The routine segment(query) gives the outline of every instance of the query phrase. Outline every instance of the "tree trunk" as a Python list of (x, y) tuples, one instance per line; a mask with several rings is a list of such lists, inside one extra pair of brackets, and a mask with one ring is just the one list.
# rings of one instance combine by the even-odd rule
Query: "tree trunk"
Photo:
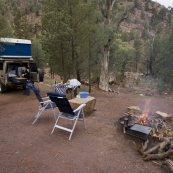
[(108, 49), (110, 49), (109, 45), (105, 45), (104, 50), (104, 57), (101, 61), (101, 70), (100, 79), (99, 88), (105, 91), (108, 91), (109, 87), (108, 78), (108, 70), (109, 56), (110, 50)]
[[(109, 69), (109, 64), (110, 48), (110, 41), (111, 43), (110, 34), (107, 39), (108, 39), (106, 44), (104, 45), (103, 50), (103, 58), (101, 60), (101, 69), (100, 78), (99, 87), (101, 90), (108, 91), (109, 87), (108, 73)], [(104, 18), (104, 24), (106, 28), (111, 22), (112, 18), (112, 10), (115, 3), (115, 0), (107, 0), (106, 3), (106, 5), (105, 4), (100, 6), (101, 7), (101, 11)], [(106, 10), (104, 10), (104, 7), (106, 6)]]
[(153, 73), (153, 59), (151, 55), (150, 54), (149, 63), (149, 74), (152, 75)]
[(89, 41), (89, 65), (88, 63), (89, 67), (89, 75), (88, 73), (89, 81), (89, 93), (91, 93), (91, 49), (90, 38)]
[(62, 64), (63, 78), (63, 83), (65, 83), (67, 79), (66, 78), (66, 73), (64, 60), (63, 47), (62, 42), (61, 44), (61, 56), (62, 54), (61, 60)]

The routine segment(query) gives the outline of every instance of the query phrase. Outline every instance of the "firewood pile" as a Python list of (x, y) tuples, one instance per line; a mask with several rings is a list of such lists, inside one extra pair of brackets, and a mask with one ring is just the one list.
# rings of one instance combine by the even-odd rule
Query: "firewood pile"
[[(142, 155), (142, 159), (145, 161), (154, 160), (160, 160), (161, 162), (161, 164), (154, 161), (153, 162), (160, 165), (167, 165), (173, 172), (173, 160), (172, 162), (173, 156), (173, 131), (171, 127), (172, 127), (172, 115), (169, 115), (165, 113), (158, 111), (157, 111), (155, 117), (148, 117), (144, 119), (146, 120), (141, 120), (141, 118), (140, 116), (130, 115), (134, 117), (135, 122), (140, 124), (144, 123), (149, 124), (152, 128), (152, 130), (150, 134), (150, 139), (148, 139), (143, 143), (140, 145), (133, 141), (133, 143), (137, 151)], [(128, 108), (128, 112), (134, 112), (134, 109), (133, 111)], [(135, 107), (135, 110), (141, 110), (137, 107)], [(154, 143), (151, 142), (155, 141), (154, 142)]]
[[(150, 148), (148, 148), (149, 140), (148, 140), (141, 146), (140, 146), (133, 141), (133, 143), (138, 152), (142, 155), (142, 159), (145, 161), (154, 160), (163, 160), (161, 164), (159, 163), (160, 165), (164, 165), (164, 164), (168, 165), (171, 170), (173, 171), (173, 161), (171, 160), (173, 157), (173, 142), (172, 137), (164, 137), (163, 141), (154, 146)], [(156, 162), (155, 162), (153, 163), (158, 163)]]

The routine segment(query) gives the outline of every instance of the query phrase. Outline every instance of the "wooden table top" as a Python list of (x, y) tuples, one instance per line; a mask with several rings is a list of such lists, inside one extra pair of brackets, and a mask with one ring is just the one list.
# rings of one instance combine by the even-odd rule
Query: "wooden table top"
[(69, 101), (69, 102), (74, 103), (81, 104), (86, 103), (90, 101), (95, 100), (95, 97), (88, 96), (87, 98), (74, 98), (70, 100)]

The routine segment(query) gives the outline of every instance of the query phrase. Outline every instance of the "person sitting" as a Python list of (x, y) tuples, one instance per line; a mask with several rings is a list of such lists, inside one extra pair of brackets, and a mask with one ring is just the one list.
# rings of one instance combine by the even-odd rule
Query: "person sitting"
[(25, 92), (22, 94), (29, 96), (30, 95), (30, 91), (26, 86), (28, 82), (29, 84), (30, 74), (29, 72), (28, 72), (26, 67), (24, 66), (23, 65), (22, 70), (21, 77), (26, 78), (27, 78), (27, 81), (24, 85)]

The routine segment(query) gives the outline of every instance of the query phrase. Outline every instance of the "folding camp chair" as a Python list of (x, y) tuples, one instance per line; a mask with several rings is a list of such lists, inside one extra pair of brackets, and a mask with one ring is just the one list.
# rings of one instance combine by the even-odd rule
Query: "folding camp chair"
[(35, 119), (32, 124), (34, 124), (40, 116), (45, 109), (52, 109), (52, 111), (56, 122), (56, 114), (54, 108), (55, 108), (57, 107), (55, 103), (52, 103), (50, 99), (48, 98), (50, 97), (46, 97), (42, 98), (39, 93), (40, 93), (40, 92), (39, 88), (33, 87), (34, 88), (29, 88), (33, 90), (37, 98), (40, 103), (39, 110), (36, 116), (35, 115)]
[[(77, 121), (80, 120), (84, 122), (84, 127), (86, 130), (86, 126), (84, 116), (84, 112), (83, 107), (87, 104), (83, 104), (81, 105), (76, 109), (74, 110), (71, 106), (69, 102), (66, 97), (58, 96), (56, 96), (56, 93), (50, 92), (46, 95), (49, 96), (50, 100), (56, 104), (59, 109), (60, 112), (57, 119), (52, 131), (52, 133), (54, 132), (55, 128), (57, 128), (70, 132), (69, 141), (71, 138), (76, 125)], [(62, 125), (58, 125), (60, 118), (66, 119), (69, 120), (73, 120), (74, 122), (73, 126), (70, 130), (70, 128), (63, 127)], [(80, 114), (80, 118), (79, 116)]]

